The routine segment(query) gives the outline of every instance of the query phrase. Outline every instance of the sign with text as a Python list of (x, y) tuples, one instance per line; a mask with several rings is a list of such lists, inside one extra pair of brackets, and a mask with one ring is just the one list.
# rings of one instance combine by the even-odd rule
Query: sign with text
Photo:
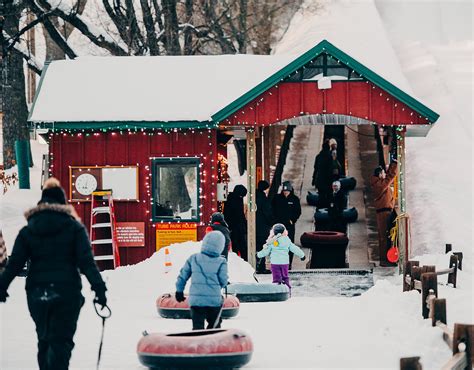
[(169, 246), (174, 243), (179, 243), (189, 241), (197, 241), (197, 223), (173, 223), (171, 224), (156, 224), (156, 249), (157, 251), (163, 247)]
[(116, 229), (118, 245), (120, 247), (140, 247), (145, 246), (145, 222), (116, 222)]

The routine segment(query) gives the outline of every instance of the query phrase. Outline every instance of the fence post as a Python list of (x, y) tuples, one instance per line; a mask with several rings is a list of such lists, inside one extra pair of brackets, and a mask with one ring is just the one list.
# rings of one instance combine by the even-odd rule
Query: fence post
[(422, 286), (422, 314), (424, 319), (429, 318), (429, 305), (427, 300), (429, 294), (431, 289), (436, 298), (438, 297), (437, 280), (437, 276), (435, 272), (428, 272), (422, 274), (421, 278)]
[(419, 361), (420, 357), (410, 357), (406, 358), (401, 358), (400, 361), (400, 370), (422, 370), (422, 366)]
[(462, 252), (453, 252), (453, 256), (454, 255), (458, 257), (458, 266), (459, 270), (462, 270), (462, 266), (463, 254)]
[[(413, 285), (412, 268), (415, 266), (419, 266), (419, 261), (407, 261), (405, 265), (405, 274), (403, 278), (403, 291), (408, 291), (413, 289)], [(411, 284), (406, 283), (405, 278), (408, 274), (412, 280)]]
[(436, 326), (436, 322), (440, 321), (441, 322), (446, 325), (447, 324), (446, 305), (446, 299), (440, 299), (436, 298), (431, 301), (430, 306), (430, 314), (432, 318), (432, 326)]
[(454, 324), (453, 343), (453, 355), (457, 354), (459, 351), (458, 345), (463, 342), (466, 346), (466, 356), (468, 365), (465, 369), (471, 369), (473, 365), (474, 361), (474, 325), (458, 324)]
[(422, 267), (418, 266), (412, 266), (411, 283), (411, 285), (410, 290), (416, 289), (415, 288), (415, 280), (421, 280), (421, 277)]
[(448, 279), (447, 283), (449, 284), (453, 284), (453, 287), (456, 288), (457, 275), (458, 261), (458, 257), (454, 254), (450, 256), (449, 268), (454, 268), (454, 270), (453, 272), (448, 274)]
[(452, 244), (446, 244), (445, 251), (446, 254), (452, 251)]

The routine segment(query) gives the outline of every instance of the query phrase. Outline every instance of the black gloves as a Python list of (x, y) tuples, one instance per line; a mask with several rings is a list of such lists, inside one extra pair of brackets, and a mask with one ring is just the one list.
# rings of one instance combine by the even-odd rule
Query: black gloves
[(100, 290), (96, 291), (96, 296), (93, 302), (99, 304), (103, 309), (107, 304), (107, 299), (105, 294), (105, 290)]
[(184, 293), (182, 292), (176, 292), (175, 294), (175, 298), (178, 302), (182, 302), (185, 301)]
[(301, 259), (301, 261), (305, 261), (306, 260), (306, 256), (303, 256)]
[(2, 303), (6, 302), (7, 297), (9, 297), (8, 293), (5, 290), (1, 289), (0, 290), (0, 303)]

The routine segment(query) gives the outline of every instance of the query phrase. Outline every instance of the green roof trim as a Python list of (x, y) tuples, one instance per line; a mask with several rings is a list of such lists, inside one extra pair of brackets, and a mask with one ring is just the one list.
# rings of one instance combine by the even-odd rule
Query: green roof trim
[(285, 67), (280, 70), (228, 105), (213, 115), (212, 118), (215, 122), (221, 122), (232, 114), (275, 85), (292, 73), (305, 65), (322, 53), (328, 53), (350, 67), (356, 72), (375, 85), (389, 93), (424, 117), (428, 118), (429, 122), (434, 123), (439, 118), (438, 114), (414, 98), (407, 94), (391, 83), (348, 55), (326, 40), (323, 40), (314, 47), (303, 54)]
[(100, 130), (104, 129), (111, 130), (119, 130), (152, 129), (193, 129), (216, 128), (217, 124), (211, 121), (135, 121), (128, 123), (116, 121), (105, 121), (97, 122), (46, 122), (42, 123), (38, 122), (31, 123), (41, 128), (46, 128), (54, 130)]

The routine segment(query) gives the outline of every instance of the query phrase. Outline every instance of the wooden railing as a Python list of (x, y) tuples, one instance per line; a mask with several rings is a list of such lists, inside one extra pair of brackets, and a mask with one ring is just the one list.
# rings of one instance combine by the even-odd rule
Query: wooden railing
[[(438, 298), (438, 276), (448, 274), (447, 284), (455, 288), (457, 283), (457, 275), (458, 269), (462, 271), (462, 253), (453, 253), (450, 258), (449, 268), (436, 271), (435, 266), (419, 266), (419, 261), (408, 261), (405, 265), (405, 274), (403, 284), (403, 291), (417, 290), (421, 292), (422, 302), (422, 315), (424, 319), (431, 318), (432, 326), (436, 326), (442, 331), (444, 340), (452, 351), (453, 355), (441, 369), (444, 370), (464, 370), (471, 369), (474, 363), (474, 325), (460, 324), (455, 322), (453, 331), (447, 326), (446, 299), (442, 299)], [(400, 370), (421, 370), (420, 357), (400, 358)], [(451, 252), (451, 245), (447, 244), (446, 253)]]

